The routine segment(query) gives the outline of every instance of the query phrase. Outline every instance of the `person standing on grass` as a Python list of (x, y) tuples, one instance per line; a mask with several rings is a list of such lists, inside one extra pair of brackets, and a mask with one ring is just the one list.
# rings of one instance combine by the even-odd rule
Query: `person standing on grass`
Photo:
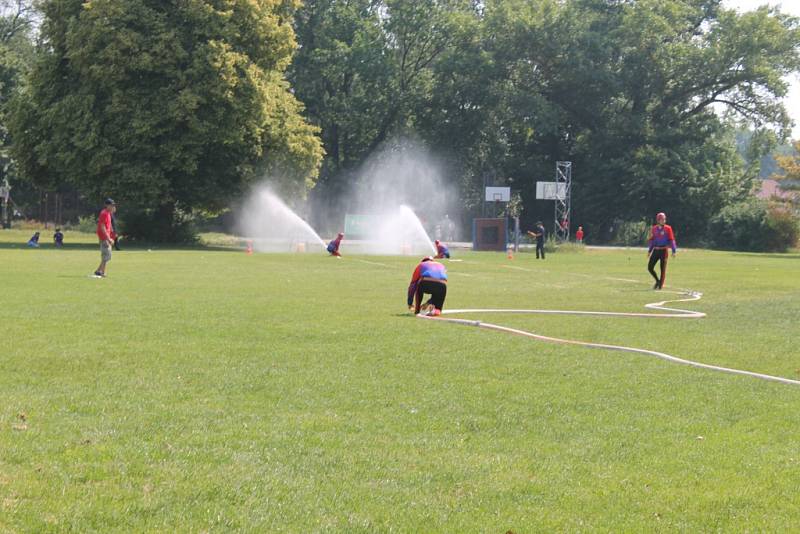
[(98, 218), (97, 235), (100, 243), (101, 257), (101, 261), (97, 269), (94, 273), (95, 277), (104, 278), (107, 264), (111, 259), (112, 248), (114, 244), (115, 234), (112, 225), (112, 217), (116, 210), (116, 204), (111, 198), (106, 199), (104, 208), (100, 213)]
[[(671, 247), (673, 258), (676, 253), (676, 243), (672, 227), (666, 224), (666, 217), (665, 213), (661, 212), (656, 215), (656, 224), (651, 229), (648, 251), (649, 260), (648, 265), (648, 270), (655, 280), (654, 289), (659, 290), (663, 288), (667, 267), (668, 251)], [(657, 262), (660, 262), (660, 278), (655, 272), (654, 267)]]
[(447, 271), (444, 265), (435, 261), (432, 257), (426, 256), (415, 268), (408, 288), (407, 303), (410, 308), (413, 302), (415, 316), (421, 312), (423, 294), (431, 294), (431, 299), (425, 304), (432, 304), (433, 308), (428, 311), (426, 315), (439, 316), (442, 311), (447, 291)]
[(584, 233), (582, 226), (579, 226), (577, 231), (576, 232), (576, 239), (577, 243), (583, 243)]
[(535, 238), (536, 240), (536, 258), (539, 259), (541, 254), (541, 259), (545, 259), (544, 240), (545, 242), (545, 230), (543, 225), (541, 221), (538, 221), (533, 232), (527, 230), (527, 234)]
[(330, 241), (327, 246), (327, 250), (331, 256), (341, 257), (341, 254), (339, 252), (339, 248), (342, 240), (344, 236), (344, 234), (340, 232), (334, 240)]
[(62, 248), (63, 246), (63, 234), (60, 229), (61, 228), (57, 228), (53, 236), (55, 248)]

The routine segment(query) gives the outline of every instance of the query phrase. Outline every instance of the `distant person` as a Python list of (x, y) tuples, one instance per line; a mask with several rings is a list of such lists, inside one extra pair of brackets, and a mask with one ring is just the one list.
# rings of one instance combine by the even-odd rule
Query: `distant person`
[(450, 253), (448, 247), (438, 239), (434, 241), (437, 251), (437, 255), (434, 257), (438, 259), (445, 258), (450, 259)]
[(27, 242), (27, 246), (33, 248), (39, 248), (39, 244), (40, 232), (36, 231), (34, 234)]
[(106, 266), (111, 259), (111, 255), (115, 236), (112, 225), (112, 217), (116, 210), (115, 202), (109, 198), (104, 201), (104, 209), (99, 213), (97, 228), (97, 235), (100, 243), (101, 257), (101, 261), (97, 269), (94, 273), (94, 277), (105, 278)]
[(576, 232), (576, 239), (577, 243), (583, 243), (584, 236), (584, 232), (582, 228), (582, 226), (579, 226)]
[(545, 236), (545, 230), (543, 225), (540, 220), (535, 225), (534, 231), (527, 231), (527, 234), (535, 238), (536, 240), (536, 259), (545, 259), (545, 252), (544, 248)]
[(421, 260), (413, 272), (411, 281), (408, 288), (407, 303), (410, 308), (413, 303), (415, 315), (420, 313), (422, 299), (425, 294), (431, 295), (429, 302), (433, 307), (428, 311), (426, 315), (439, 316), (442, 311), (447, 291), (447, 273), (444, 265), (435, 261), (432, 257), (428, 256)]
[(56, 248), (62, 248), (63, 246), (63, 238), (64, 236), (60, 229), (61, 228), (57, 228), (53, 236), (54, 244)]
[[(656, 215), (656, 224), (651, 229), (648, 252), (649, 259), (648, 266), (648, 270), (655, 280), (654, 289), (659, 290), (663, 288), (667, 267), (668, 251), (671, 247), (673, 258), (676, 253), (676, 243), (672, 227), (666, 224), (666, 217), (665, 213), (661, 212)], [(660, 262), (660, 278), (655, 272), (654, 267), (657, 262)]]
[(446, 213), (444, 217), (445, 219), (444, 227), (445, 231), (445, 238), (448, 242), (452, 242), (455, 238), (455, 224), (453, 220), (449, 218), (449, 217)]
[(341, 254), (339, 252), (339, 248), (344, 235), (342, 232), (338, 233), (336, 238), (329, 242), (327, 246), (327, 250), (331, 256), (341, 257)]
[(118, 244), (119, 240), (119, 235), (117, 229), (116, 218), (115, 213), (112, 213), (111, 218), (111, 222), (112, 232), (114, 236), (114, 241), (113, 248), (117, 251), (121, 251)]

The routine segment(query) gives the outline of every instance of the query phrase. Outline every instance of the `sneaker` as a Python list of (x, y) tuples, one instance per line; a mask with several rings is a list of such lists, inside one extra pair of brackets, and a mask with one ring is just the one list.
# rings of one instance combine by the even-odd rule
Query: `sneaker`
[(94, 277), (99, 278), (105, 278), (105, 274), (98, 271), (97, 271), (95, 272), (94, 273)]
[(441, 314), (441, 310), (434, 308), (434, 309), (431, 313), (432, 316), (440, 316)]

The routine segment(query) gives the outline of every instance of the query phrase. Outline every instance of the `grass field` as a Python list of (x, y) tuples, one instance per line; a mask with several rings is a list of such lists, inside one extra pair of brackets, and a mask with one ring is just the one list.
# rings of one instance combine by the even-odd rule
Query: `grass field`
[[(158, 531), (342, 532), (739, 531), (793, 531), (800, 522), (800, 387), (695, 369), (644, 356), (544, 343), (473, 328), (412, 318), (405, 309), (405, 290), (417, 258), (359, 256), (336, 260), (323, 255), (247, 255), (240, 251), (204, 249), (133, 249), (115, 253), (105, 280), (89, 278), (100, 257), (93, 237), (67, 234), (68, 249), (24, 249), (29, 232), (1, 231), (0, 240), (0, 532), (135, 532)], [(800, 379), (800, 255), (758, 255), (685, 250), (671, 264), (666, 287), (703, 291), (703, 300), (683, 306), (708, 313), (708, 318), (679, 320), (493, 314), (485, 320), (552, 336), (649, 348), (697, 361)], [(644, 304), (673, 295), (651, 291), (644, 250), (589, 250), (551, 254), (543, 263), (524, 253), (509, 261), (504, 254), (455, 252), (461, 262), (449, 262), (450, 282), (446, 308), (540, 308), (642, 312)]]

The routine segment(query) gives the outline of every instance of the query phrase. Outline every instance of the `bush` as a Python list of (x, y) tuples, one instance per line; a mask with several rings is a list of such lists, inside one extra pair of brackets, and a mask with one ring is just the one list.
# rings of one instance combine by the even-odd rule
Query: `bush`
[(614, 225), (613, 233), (610, 241), (612, 245), (637, 247), (646, 245), (649, 238), (650, 227), (646, 221), (617, 221)]
[(795, 247), (800, 239), (800, 225), (797, 216), (790, 210), (782, 206), (773, 205), (768, 208), (767, 215), (767, 231), (765, 236), (767, 249), (771, 251), (784, 252), (791, 248)]
[(144, 209), (131, 207), (117, 213), (117, 220), (120, 234), (124, 236), (127, 241), (137, 242), (156, 243), (191, 244), (198, 240), (197, 229), (191, 216), (177, 209)]
[(78, 223), (69, 227), (70, 230), (86, 233), (95, 234), (97, 227), (97, 218), (94, 216), (88, 215), (90, 216), (83, 216), (78, 218)]
[(711, 219), (709, 226), (710, 240), (716, 248), (743, 251), (764, 252), (768, 251), (779, 252), (785, 251), (797, 243), (799, 230), (797, 218), (790, 212), (759, 199), (751, 199), (727, 206)]

